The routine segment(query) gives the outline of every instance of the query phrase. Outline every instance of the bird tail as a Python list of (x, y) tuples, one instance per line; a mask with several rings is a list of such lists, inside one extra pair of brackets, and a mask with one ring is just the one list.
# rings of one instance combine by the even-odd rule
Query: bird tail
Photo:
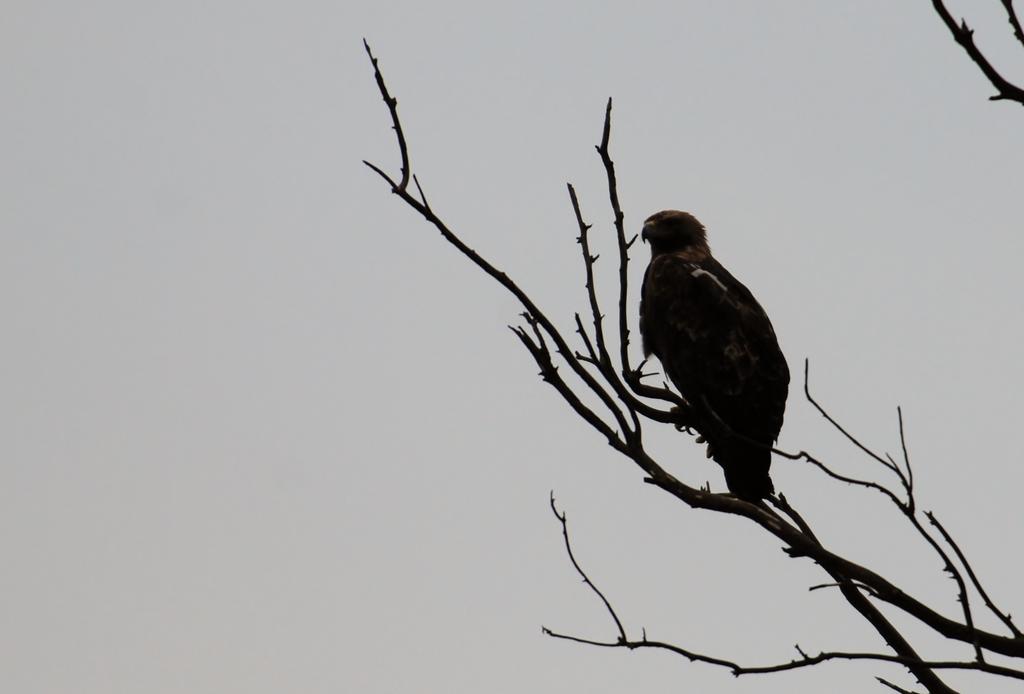
[(769, 474), (771, 459), (771, 450), (746, 442), (732, 441), (730, 442), (720, 442), (715, 448), (715, 459), (723, 468), (728, 488), (734, 494), (745, 501), (756, 502), (774, 493), (774, 486)]

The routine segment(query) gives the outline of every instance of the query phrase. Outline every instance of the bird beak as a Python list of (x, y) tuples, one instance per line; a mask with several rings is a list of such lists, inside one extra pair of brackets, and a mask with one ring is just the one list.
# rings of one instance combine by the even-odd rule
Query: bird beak
[(648, 234), (648, 226), (644, 225), (641, 235), (642, 242), (646, 243), (647, 242), (649, 237)]

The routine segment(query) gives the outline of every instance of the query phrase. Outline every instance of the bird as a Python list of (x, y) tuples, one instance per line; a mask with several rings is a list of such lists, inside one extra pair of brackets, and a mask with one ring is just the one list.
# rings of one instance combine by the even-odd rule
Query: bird
[(666, 209), (645, 219), (641, 239), (650, 244), (651, 258), (644, 275), (640, 306), (640, 330), (645, 357), (657, 356), (666, 375), (686, 402), (687, 425), (692, 427), (708, 445), (707, 454), (723, 468), (728, 490), (737, 497), (755, 503), (775, 493), (770, 475), (771, 449), (782, 428), (790, 378), (789, 369), (769, 317), (750, 291), (711, 255), (704, 225), (688, 212)]

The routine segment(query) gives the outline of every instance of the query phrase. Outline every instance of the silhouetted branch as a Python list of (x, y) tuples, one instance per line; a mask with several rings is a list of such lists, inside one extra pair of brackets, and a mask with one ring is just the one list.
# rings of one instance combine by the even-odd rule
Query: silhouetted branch
[(882, 678), (874, 678), (887, 687), (895, 692), (899, 692), (899, 694), (921, 694), (921, 692), (916, 692), (911, 689), (903, 689), (902, 687), (898, 687), (889, 681)]
[(508, 326), (531, 354), (541, 369), (540, 373), (541, 379), (553, 386), (577, 414), (602, 434), (613, 448), (622, 452), (628, 451), (628, 447), (616, 431), (591, 409), (587, 407), (561, 377), (552, 361), (550, 352), (537, 325), (536, 319), (528, 314), (522, 314), (533, 330), (533, 338), (524, 328)]
[(850, 433), (821, 406), (811, 394), (809, 384), (809, 360), (805, 358), (804, 381), (804, 393), (807, 400), (829, 423), (858, 448), (867, 455), (897, 475), (905, 489), (909, 489), (909, 481), (895, 463), (880, 456), (865, 445), (857, 438)]
[[(789, 557), (806, 557), (820, 566), (832, 581), (811, 588), (834, 587), (875, 629), (895, 655), (828, 651), (812, 657), (800, 651), (801, 658), (785, 664), (750, 667), (648, 639), (630, 640), (610, 603), (583, 572), (570, 551), (564, 516), (551, 507), (563, 525), (566, 547), (577, 570), (603, 602), (617, 625), (619, 640), (609, 643), (549, 632), (550, 636), (604, 647), (663, 648), (695, 660), (730, 668), (737, 674), (784, 671), (836, 659), (881, 661), (905, 666), (931, 693), (952, 691), (935, 672), (948, 669), (974, 670), (1000, 676), (1017, 677), (1018, 671), (985, 662), (983, 651), (1024, 659), (1024, 639), (1006, 614), (994, 607), (959, 548), (932, 516), (928, 516), (966, 571), (972, 587), (1013, 633), (1008, 637), (976, 628), (970, 608), (968, 586), (958, 567), (916, 517), (913, 478), (901, 409), (897, 408), (903, 468), (890, 456), (880, 456), (855, 438), (810, 395), (809, 366), (805, 363), (805, 395), (812, 406), (855, 447), (898, 477), (906, 494), (905, 500), (878, 481), (842, 474), (806, 451), (791, 453), (772, 448), (777, 456), (808, 462), (830, 478), (884, 494), (903, 514), (943, 561), (944, 568), (956, 579), (964, 621), (947, 618), (874, 571), (833, 552), (816, 535), (807, 521), (782, 494), (754, 504), (730, 495), (693, 487), (675, 477), (650, 456), (642, 442), (640, 417), (684, 429), (689, 405), (667, 386), (655, 388), (641, 384), (643, 361), (634, 369), (629, 362), (628, 298), (627, 283), (629, 251), (633, 241), (626, 238), (614, 166), (609, 151), (611, 102), (606, 109), (601, 143), (597, 148), (605, 168), (619, 254), (619, 364), (609, 347), (596, 287), (596, 256), (591, 254), (589, 236), (592, 227), (584, 221), (575, 188), (568, 188), (579, 231), (589, 305), (594, 324), (591, 336), (578, 312), (573, 319), (586, 353), (572, 349), (557, 327), (515, 281), (467, 245), (435, 212), (424, 193), (418, 177), (411, 173), (407, 146), (397, 112), (397, 101), (389, 94), (377, 62), (367, 46), (378, 88), (387, 106), (398, 141), (403, 173), (397, 181), (373, 163), (363, 162), (390, 185), (391, 191), (441, 233), (443, 238), (521, 303), (525, 325), (510, 328), (538, 366), (542, 379), (554, 388), (571, 409), (644, 472), (644, 481), (668, 493), (692, 508), (745, 517), (779, 540)], [(974, 646), (974, 662), (933, 661), (920, 657), (900, 631), (878, 610), (873, 601), (884, 601), (948, 638)], [(558, 367), (564, 363), (576, 378), (568, 383)], [(650, 402), (670, 402), (676, 407), (666, 412)], [(418, 197), (408, 190), (410, 180), (414, 183)]]
[(1013, 6), (1013, 0), (1001, 0), (1008, 17), (1008, 20), (1012, 28), (1015, 37), (1024, 47), (1024, 30), (1022, 27), (1014, 7)]
[(1013, 622), (1010, 614), (998, 609), (982, 586), (973, 569), (958, 545), (938, 520), (933, 512), (926, 512), (925, 515), (929, 521), (940, 533), (945, 541), (953, 550), (961, 564), (967, 572), (970, 579), (976, 590), (992, 613), (996, 615), (1007, 627), (1016, 638), (1024, 637), (1022, 633)]
[(597, 367), (600, 367), (600, 361), (593, 344), (583, 324), (579, 313), (578, 312), (573, 315), (577, 326), (577, 334), (579, 334), (587, 352), (586, 356), (577, 352), (576, 357), (578, 359), (592, 364)]
[[(1024, 105), (1024, 89), (1006, 80), (995, 68), (982, 53), (975, 43), (973, 31), (962, 18), (959, 24), (955, 21), (942, 0), (933, 0), (933, 6), (938, 14), (949, 30), (955, 40), (964, 50), (996, 89), (998, 93), (988, 98), (992, 100), (1012, 100)], [(1001, 0), (1008, 13), (1015, 35), (1023, 43), (1020, 27), (1011, 0)]]
[(967, 630), (971, 635), (977, 661), (984, 661), (984, 655), (977, 639), (978, 633), (975, 628), (966, 584), (958, 568), (939, 544), (927, 531), (917, 517), (912, 481), (912, 469), (910, 465), (901, 408), (897, 408), (901, 447), (907, 472), (903, 473), (891, 458), (884, 460), (864, 445), (837, 422), (820, 403), (811, 396), (809, 385), (809, 364), (805, 360), (805, 374), (804, 391), (807, 399), (823, 417), (863, 452), (896, 474), (902, 483), (907, 495), (907, 501), (902, 501), (893, 493), (883, 486), (872, 482), (845, 477), (832, 471), (822, 463), (805, 454), (804, 458), (824, 471), (833, 478), (856, 485), (876, 489), (886, 495), (908, 520), (919, 534), (940, 558), (944, 569), (958, 585), (958, 601), (961, 605)]
[(587, 338), (586, 333), (581, 324), (577, 322), (577, 330), (584, 338), (590, 357), (587, 361), (597, 366), (606, 382), (612, 387), (618, 397), (627, 407), (632, 417), (634, 430), (639, 436), (640, 428), (638, 414), (657, 422), (681, 424), (683, 419), (683, 401), (669, 391), (663, 399), (674, 401), (679, 409), (671, 411), (660, 410), (634, 397), (619, 378), (617, 370), (612, 361), (605, 338), (603, 327), (603, 315), (597, 295), (594, 273), (594, 264), (599, 257), (590, 253), (589, 238), (590, 225), (584, 221), (575, 190), (571, 183), (567, 185), (579, 232), (577, 240), (581, 247), (586, 281), (585, 285), (591, 310), (594, 333), (593, 343)]
[[(629, 356), (630, 332), (629, 328), (628, 279), (629, 251), (637, 239), (637, 234), (627, 240), (624, 225), (625, 217), (619, 200), (614, 162), (610, 155), (612, 99), (610, 97), (606, 106), (601, 142), (596, 147), (606, 173), (608, 196), (613, 215), (619, 259), (619, 334), (621, 373), (625, 381), (637, 396), (667, 401), (674, 405), (672, 417), (678, 419), (677, 426), (686, 426), (685, 420), (689, 405), (685, 400), (666, 386), (659, 388), (641, 383), (641, 370), (646, 358), (637, 368), (632, 368)], [(657, 421), (665, 421), (649, 414), (644, 415)]]
[(876, 677), (876, 680), (880, 683), (893, 690), (901, 694), (921, 694), (912, 690), (908, 690), (898, 686), (880, 677)]
[(550, 506), (553, 513), (561, 524), (565, 550), (572, 564), (584, 582), (599, 598), (605, 606), (616, 625), (621, 640), (625, 641), (627, 638), (625, 630), (618, 616), (605, 596), (589, 578), (577, 561), (573, 553), (568, 532), (566, 513), (558, 511), (553, 491), (550, 496)]
[(899, 429), (899, 434), (903, 459), (906, 470), (906, 476), (900, 478), (903, 480), (905, 489), (908, 495), (908, 501), (912, 511), (914, 507), (913, 488), (913, 469), (911, 465), (905, 436), (904, 423), (902, 412), (902, 408), (898, 406), (897, 409)]
[[(636, 239), (636, 235), (627, 242), (624, 226), (624, 216), (618, 195), (614, 163), (611, 158), (609, 149), (611, 129), (612, 98), (609, 98), (606, 107), (601, 142), (596, 148), (602, 160), (606, 173), (609, 200), (611, 205), (619, 255), (619, 327), (620, 359), (624, 377), (628, 379), (631, 372), (629, 354), (629, 332), (628, 279), (629, 249)], [(650, 396), (661, 397), (652, 393)]]
[[(1024, 672), (1007, 667), (980, 662), (958, 661), (928, 661), (916, 657), (896, 656), (878, 653), (831, 651), (823, 651), (814, 656), (808, 655), (797, 643), (795, 647), (800, 657), (784, 663), (755, 666), (742, 665), (732, 660), (711, 656), (673, 644), (648, 639), (645, 631), (640, 641), (630, 639), (619, 616), (609, 600), (590, 578), (575, 557), (568, 534), (566, 515), (557, 509), (552, 492), (550, 503), (552, 511), (561, 524), (565, 550), (574, 568), (584, 582), (600, 599), (614, 622), (618, 636), (615, 641), (601, 641), (558, 632), (544, 626), (541, 631), (550, 637), (582, 644), (607, 648), (624, 648), (632, 650), (643, 648), (666, 650), (686, 658), (693, 662), (700, 662), (729, 669), (734, 676), (776, 673), (799, 669), (834, 660), (867, 660), (897, 664), (913, 669), (932, 670), (974, 670), (1015, 679), (1024, 679)], [(940, 683), (930, 682), (926, 673), (925, 682), (930, 692), (943, 691), (952, 691)]]
[[(408, 192), (409, 171), (404, 169), (401, 181), (397, 183), (376, 165), (364, 160), (365, 164), (391, 185), (392, 191), (436, 228), (448, 242), (516, 297), (532, 318), (554, 342), (557, 351), (574, 372), (611, 412), (625, 436), (630, 437), (632, 433), (626, 419), (609, 394), (575, 357), (573, 352), (555, 326), (520, 287), (504, 272), (499, 270), (488, 261), (469, 247), (437, 216), (420, 191), (422, 200), (418, 200)], [(389, 108), (394, 130), (398, 135), (403, 167), (408, 166), (408, 155), (403, 132), (396, 108), (397, 100), (390, 96), (377, 63), (365, 41), (381, 94)]]
[(596, 356), (602, 364), (609, 364), (610, 360), (605, 343), (603, 331), (603, 317), (597, 296), (593, 270), (593, 265), (599, 257), (591, 254), (590, 250), (588, 233), (591, 226), (583, 220), (577, 196), (573, 184), (566, 184), (579, 229), (579, 235), (576, 240), (580, 244), (583, 257), (586, 281), (585, 285), (591, 309), (597, 352)]
[[(397, 111), (397, 99), (391, 96), (388, 90), (379, 67), (377, 58), (373, 54), (368, 43), (364, 38), (363, 42), (364, 47), (373, 67), (375, 79), (380, 93), (388, 108), (392, 119), (392, 126), (396, 134), (401, 160), (401, 179), (397, 184), (393, 181), (377, 167), (364, 161), (369, 166), (391, 183), (393, 192), (403, 191), (407, 188), (411, 170), (409, 160), (408, 149)], [(424, 207), (428, 207), (426, 200), (420, 191)]]

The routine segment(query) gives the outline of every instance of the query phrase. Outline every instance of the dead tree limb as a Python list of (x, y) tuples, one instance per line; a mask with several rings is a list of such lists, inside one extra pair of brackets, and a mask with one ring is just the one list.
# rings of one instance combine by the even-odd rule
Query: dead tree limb
[(543, 633), (553, 638), (607, 648), (625, 648), (631, 650), (646, 648), (665, 650), (684, 657), (694, 662), (700, 662), (729, 669), (735, 676), (784, 672), (812, 666), (830, 661), (848, 660), (867, 660), (904, 665), (919, 664), (935, 670), (972, 670), (1014, 679), (1024, 680), (1024, 671), (977, 661), (927, 661), (879, 653), (831, 651), (823, 651), (811, 656), (797, 643), (794, 647), (800, 657), (784, 663), (764, 665), (742, 665), (729, 659), (712, 656), (683, 648), (677, 645), (649, 639), (645, 629), (640, 640), (629, 639), (620, 617), (609, 600), (580, 565), (572, 550), (566, 513), (558, 510), (552, 493), (550, 504), (553, 513), (561, 525), (566, 553), (574, 568), (585, 584), (602, 602), (614, 622), (618, 636), (614, 641), (604, 641), (580, 637), (555, 631), (547, 627), (542, 627)]
[[(990, 599), (961, 550), (932, 516), (927, 516), (943, 541), (933, 537), (917, 517), (912, 470), (904, 432), (902, 410), (898, 410), (903, 466), (887, 455), (878, 455), (841, 426), (811, 394), (806, 363), (804, 393), (809, 402), (860, 451), (898, 479), (902, 489), (900, 494), (874, 479), (842, 474), (805, 450), (794, 453), (773, 449), (778, 456), (810, 464), (832, 479), (882, 493), (896, 506), (942, 561), (943, 568), (955, 578), (963, 615), (949, 618), (869, 568), (846, 558), (826, 546), (804, 518), (782, 494), (769, 498), (771, 506), (692, 486), (675, 477), (654, 459), (643, 446), (642, 422), (686, 426), (688, 403), (667, 387), (653, 388), (641, 383), (643, 363), (633, 368), (629, 353), (627, 269), (633, 239), (627, 239), (613, 160), (610, 155), (611, 101), (606, 107), (599, 154), (605, 168), (618, 252), (618, 349), (610, 348), (597, 293), (596, 255), (591, 254), (589, 242), (590, 225), (584, 220), (575, 188), (568, 186), (581, 247), (593, 335), (578, 313), (573, 320), (585, 352), (573, 349), (554, 321), (544, 313), (536, 302), (507, 274), (469, 247), (442, 219), (427, 200), (417, 176), (411, 171), (407, 146), (394, 97), (388, 91), (377, 60), (366, 43), (379, 92), (387, 106), (398, 142), (401, 175), (396, 179), (375, 164), (363, 162), (389, 185), (392, 192), (442, 234), (442, 238), (520, 301), (524, 325), (509, 326), (537, 364), (542, 380), (551, 385), (570, 408), (615, 448), (643, 471), (643, 481), (668, 493), (692, 508), (745, 517), (779, 540), (789, 557), (810, 559), (822, 568), (847, 602), (871, 625), (894, 654), (854, 653), (833, 649), (783, 664), (751, 667), (666, 643), (629, 639), (611, 604), (584, 574), (587, 584), (600, 596), (618, 628), (615, 642), (603, 642), (546, 631), (550, 636), (604, 647), (661, 648), (701, 662), (730, 668), (736, 675), (787, 671), (834, 660), (869, 660), (901, 665), (931, 694), (953, 692), (938, 673), (949, 670), (970, 670), (1001, 677), (1024, 678), (1024, 671), (986, 662), (985, 652), (1024, 659), (1024, 639), (1005, 612)], [(971, 645), (973, 660), (955, 661), (929, 659), (918, 654), (904, 634), (880, 612), (875, 602), (887, 603), (951, 640)], [(970, 607), (970, 587), (1012, 632), (1009, 637), (981, 629), (975, 624)], [(566, 367), (576, 377), (571, 384), (564, 379), (559, 366)], [(566, 548), (578, 572), (584, 572), (572, 555), (566, 531)], [(900, 687), (880, 678), (881, 683), (900, 692)], [(552, 507), (565, 529), (565, 517)], [(951, 548), (956, 562), (945, 549)], [(412, 181), (416, 194), (408, 189)]]
[[(974, 30), (969, 27), (965, 19), (956, 22), (942, 0), (932, 0), (933, 7), (956, 41), (998, 92), (989, 98), (991, 101), (1010, 100), (1024, 105), (1024, 89), (1006, 79), (991, 63), (974, 41)], [(1013, 5), (1013, 0), (1001, 0), (1015, 37), (1024, 47), (1024, 33)]]

